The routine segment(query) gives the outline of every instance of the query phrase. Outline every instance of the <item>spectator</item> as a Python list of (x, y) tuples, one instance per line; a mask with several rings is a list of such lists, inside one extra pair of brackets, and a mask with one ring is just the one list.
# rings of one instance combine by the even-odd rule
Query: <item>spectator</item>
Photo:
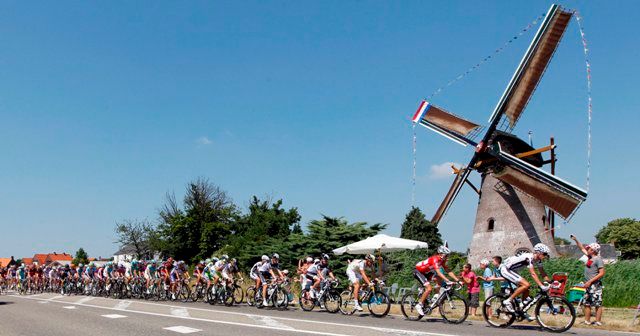
[[(483, 272), (482, 277), (483, 281), (484, 301), (493, 295), (494, 290), (494, 286), (493, 281), (495, 277), (495, 273), (489, 266), (490, 262), (486, 259), (482, 259), (480, 263), (480, 267)], [(487, 309), (491, 309), (488, 306)]]
[[(601, 322), (603, 310), (602, 303), (602, 279), (605, 273), (604, 264), (603, 259), (599, 256), (600, 246), (598, 243), (593, 243), (586, 246), (579, 242), (576, 236), (572, 235), (570, 237), (574, 240), (584, 255), (579, 260), (585, 264), (584, 277), (584, 286), (586, 290), (584, 300), (584, 309), (585, 319), (584, 324), (589, 325), (602, 326)], [(591, 318), (592, 308), (595, 308), (595, 321), (591, 323)]]
[(461, 274), (461, 277), (468, 289), (468, 297), (469, 301), (470, 313), (472, 316), (476, 316), (477, 309), (479, 306), (479, 298), (480, 286), (478, 278), (471, 268), (471, 264), (466, 263), (463, 267), (463, 270)]

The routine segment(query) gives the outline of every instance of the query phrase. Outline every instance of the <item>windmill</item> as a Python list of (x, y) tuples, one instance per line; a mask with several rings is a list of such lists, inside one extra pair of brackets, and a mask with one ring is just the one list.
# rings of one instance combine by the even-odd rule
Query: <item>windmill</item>
[[(414, 116), (413, 121), (463, 146), (472, 146), (475, 150), (468, 164), (459, 168), (453, 167), (455, 178), (443, 201), (435, 213), (432, 222), (439, 223), (459, 193), (464, 184), (471, 186), (479, 195), (479, 200), (472, 240), (469, 250), (469, 262), (476, 264), (480, 259), (496, 255), (511, 255), (532, 249), (533, 245), (540, 242), (547, 244), (555, 255), (552, 226), (554, 213), (568, 220), (586, 199), (587, 192), (541, 169), (546, 164), (551, 164), (554, 173), (555, 157), (553, 139), (551, 145), (536, 149), (516, 136), (512, 132), (542, 77), (568, 25), (573, 14), (557, 5), (552, 5), (545, 17), (489, 119), (486, 128), (445, 110), (426, 101), (422, 102)], [(477, 189), (468, 179), (472, 170), (481, 174), (481, 187)], [(544, 161), (542, 153), (551, 151), (551, 160)]]

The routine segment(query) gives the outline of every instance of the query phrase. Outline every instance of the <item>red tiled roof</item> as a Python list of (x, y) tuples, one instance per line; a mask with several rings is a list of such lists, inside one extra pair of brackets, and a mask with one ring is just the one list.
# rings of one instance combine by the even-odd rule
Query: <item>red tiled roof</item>
[(0, 267), (6, 267), (9, 263), (11, 260), (11, 258), (0, 258)]
[(46, 262), (61, 261), (71, 261), (74, 259), (73, 258), (70, 254), (62, 253), (57, 253), (53, 252), (55, 253), (51, 253), (46, 256)]
[(32, 259), (34, 260), (32, 261), (37, 261), (39, 265), (44, 265), (47, 257), (47, 254), (35, 254)]
[(22, 263), (26, 264), (24, 265), (29, 265), (33, 263), (33, 258), (22, 258)]

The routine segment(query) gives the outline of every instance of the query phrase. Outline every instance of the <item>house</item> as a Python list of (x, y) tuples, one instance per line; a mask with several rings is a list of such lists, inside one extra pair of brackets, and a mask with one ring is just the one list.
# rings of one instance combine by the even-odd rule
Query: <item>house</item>
[[(605, 264), (614, 263), (616, 262), (621, 253), (614, 248), (616, 247), (612, 244), (601, 244), (600, 256), (601, 256)], [(560, 256), (578, 259), (584, 255), (577, 245), (555, 245), (559, 255)]]
[(7, 267), (7, 266), (11, 260), (11, 258), (0, 258), (0, 267)]
[(46, 255), (45, 264), (56, 262), (62, 265), (70, 265), (72, 262), (73, 258), (70, 254), (53, 252)]
[(96, 258), (88, 258), (89, 262), (89, 263), (93, 263), (97, 266), (95, 267), (101, 267), (105, 265), (108, 261), (109, 262), (113, 260), (109, 258), (105, 258), (100, 257)]
[(24, 263), (26, 265), (30, 265), (34, 263), (34, 262), (33, 258), (32, 258), (24, 257), (26, 258), (22, 258), (22, 263)]
[[(136, 248), (132, 245), (123, 245), (119, 250), (114, 253), (113, 260), (116, 264), (123, 262), (129, 262), (138, 256), (136, 256)], [(146, 254), (141, 256), (142, 259), (159, 259), (160, 255), (156, 253), (152, 255), (149, 251)]]
[(33, 263), (37, 263), (39, 265), (45, 265), (46, 257), (47, 259), (47, 254), (35, 254), (32, 259), (33, 259), (32, 261)]

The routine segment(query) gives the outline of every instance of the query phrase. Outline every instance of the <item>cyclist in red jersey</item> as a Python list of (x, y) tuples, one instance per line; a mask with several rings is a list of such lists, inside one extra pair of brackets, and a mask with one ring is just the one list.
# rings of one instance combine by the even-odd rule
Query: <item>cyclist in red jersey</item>
[(414, 276), (425, 289), (416, 306), (416, 310), (420, 315), (424, 315), (423, 307), (426, 300), (430, 294), (433, 288), (430, 282), (437, 275), (436, 282), (437, 283), (438, 278), (447, 283), (450, 282), (446, 275), (442, 272), (442, 268), (453, 279), (460, 284), (460, 281), (454, 273), (448, 270), (446, 263), (451, 250), (445, 245), (442, 246), (438, 247), (436, 254), (423, 261), (417, 263), (414, 272)]

